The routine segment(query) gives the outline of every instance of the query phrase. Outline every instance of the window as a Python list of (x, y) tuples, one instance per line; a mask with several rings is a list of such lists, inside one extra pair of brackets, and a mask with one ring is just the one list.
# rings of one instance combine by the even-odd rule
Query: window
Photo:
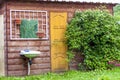
[[(47, 11), (43, 11), (31, 10), (10, 10), (10, 38), (13, 39), (39, 39), (39, 36), (38, 37), (37, 33), (43, 33), (43, 35), (44, 36), (40, 37), (40, 39), (48, 39), (48, 28), (47, 15)], [(25, 31), (24, 31), (27, 35), (27, 31), (28, 31), (26, 26), (25, 25), (30, 25), (29, 26), (31, 27), (31, 24), (35, 29), (33, 32), (31, 28), (31, 32), (30, 30), (29, 32), (31, 34), (35, 34), (35, 32), (37, 37), (30, 37), (20, 36), (23, 34), (21, 30), (23, 30), (24, 26), (25, 28)], [(33, 22), (35, 25), (36, 26), (33, 26)], [(24, 22), (26, 24), (24, 25)]]

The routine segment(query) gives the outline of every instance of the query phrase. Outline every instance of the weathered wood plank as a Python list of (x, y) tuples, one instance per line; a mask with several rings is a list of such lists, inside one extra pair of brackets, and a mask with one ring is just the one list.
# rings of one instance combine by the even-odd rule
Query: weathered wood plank
[(46, 73), (51, 71), (49, 70), (51, 69), (41, 69), (43, 70), (39, 69), (35, 69), (37, 70), (31, 70), (31, 75), (40, 74)]
[(16, 70), (14, 71), (8, 71), (8, 75), (11, 76), (20, 76), (27, 75), (27, 70)]
[(20, 47), (31, 46), (39, 46), (37, 47), (42, 46), (49, 46), (50, 44), (50, 42), (48, 41), (38, 41), (34, 40), (32, 41), (28, 40), (30, 41), (24, 40), (16, 40), (12, 41), (8, 41), (8, 47), (16, 47), (14, 46), (18, 47), (16, 46)]
[(42, 58), (34, 58), (32, 62), (33, 62), (34, 65), (34, 63), (39, 64), (50, 63), (50, 57), (44, 57)]
[(28, 68), (22, 65), (9, 65), (8, 67), (8, 71), (12, 71), (21, 70), (26, 70)]
[(22, 59), (9, 59), (8, 61), (8, 65), (19, 65), (24, 64), (24, 60)]
[(31, 70), (38, 69), (50, 69), (50, 63), (43, 63), (41, 64), (32, 64), (31, 66)]
[(8, 55), (8, 59), (19, 59), (20, 58), (20, 54), (18, 53), (9, 53)]

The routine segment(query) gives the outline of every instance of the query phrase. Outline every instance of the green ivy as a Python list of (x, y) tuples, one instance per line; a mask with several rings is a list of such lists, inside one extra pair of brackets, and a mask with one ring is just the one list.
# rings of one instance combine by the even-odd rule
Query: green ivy
[(90, 70), (99, 69), (105, 69), (109, 68), (108, 61), (115, 60), (120, 60), (120, 29), (119, 25), (114, 17), (106, 11), (96, 10), (85, 10), (87, 11), (80, 12), (76, 12), (75, 15), (68, 25), (67, 27), (66, 36), (67, 41), (66, 42), (68, 46), (68, 51), (70, 56), (71, 52), (78, 52), (78, 51), (84, 55), (84, 60), (82, 64), (88, 69)]

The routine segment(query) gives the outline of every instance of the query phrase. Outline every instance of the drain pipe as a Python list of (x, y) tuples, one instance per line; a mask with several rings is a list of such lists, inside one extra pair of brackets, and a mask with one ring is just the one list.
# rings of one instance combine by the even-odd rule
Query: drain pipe
[(30, 67), (32, 63), (31, 57), (28, 62), (28, 75), (30, 75)]

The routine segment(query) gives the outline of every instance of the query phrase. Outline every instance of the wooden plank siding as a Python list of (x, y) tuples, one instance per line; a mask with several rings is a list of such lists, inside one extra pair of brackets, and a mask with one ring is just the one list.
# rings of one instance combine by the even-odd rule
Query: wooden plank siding
[[(69, 3), (61, 2), (63, 3), (51, 2), (22, 2), (14, 1), (14, 2), (9, 1), (5, 3), (7, 3), (6, 10), (6, 18), (7, 16), (6, 23), (6, 34), (7, 46), (6, 55), (7, 53), (6, 62), (7, 60), (6, 69), (7, 67), (6, 72), (7, 72), (6, 75), (11, 76), (20, 76), (27, 75), (27, 68), (24, 64), (25, 61), (23, 60), (19, 54), (20, 52), (20, 50), (22, 50), (26, 48), (27, 42), (29, 43), (29, 49), (32, 49), (37, 50), (42, 52), (42, 54), (38, 56), (39, 57), (33, 59), (33, 64), (31, 66), (31, 74), (39, 74), (44, 73), (52, 71), (51, 70), (50, 47), (50, 39), (46, 40), (15, 40), (11, 40), (10, 37), (10, 11), (11, 9), (20, 10), (44, 10), (48, 11), (48, 24), (50, 24), (49, 21), (49, 17), (50, 19), (49, 13), (53, 11), (61, 12), (63, 11), (68, 13), (68, 23), (74, 15), (74, 12), (78, 9), (80, 9), (82, 11), (88, 9), (97, 7), (101, 5), (106, 5), (107, 9), (112, 13), (112, 9), (113, 5), (97, 3), (91, 3), (93, 4), (85, 3)], [(74, 61), (74, 62), (70, 64), (70, 69), (76, 69), (77, 67), (76, 61)], [(47, 29), (50, 30), (50, 28)], [(49, 35), (50, 37), (50, 34)]]

